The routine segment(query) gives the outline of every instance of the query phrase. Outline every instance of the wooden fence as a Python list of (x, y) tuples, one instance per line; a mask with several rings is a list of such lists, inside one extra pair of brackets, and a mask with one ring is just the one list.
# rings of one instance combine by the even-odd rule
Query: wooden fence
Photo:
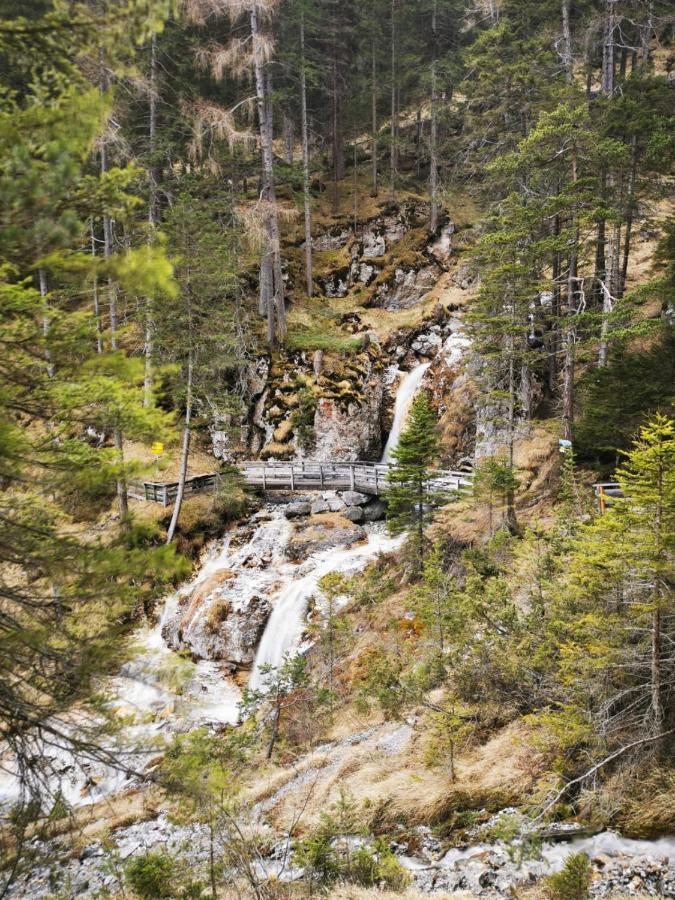
[[(238, 464), (246, 482), (265, 491), (350, 490), (374, 496), (379, 496), (386, 490), (389, 465), (376, 463), (332, 463), (301, 461), (286, 462), (272, 461), (252, 461)], [(157, 502), (166, 507), (175, 500), (178, 492), (178, 482), (136, 482), (129, 483), (129, 495), (136, 499)], [(472, 473), (467, 471), (440, 471), (432, 481), (433, 490), (461, 493), (470, 493), (474, 487)], [(217, 489), (218, 474), (197, 476), (187, 479), (185, 485), (185, 496)]]
[(606, 510), (607, 506), (612, 504), (613, 498), (619, 497), (623, 497), (623, 493), (619, 484), (615, 482), (607, 482), (605, 483), (598, 483), (594, 484), (595, 496), (599, 511), (603, 514)]

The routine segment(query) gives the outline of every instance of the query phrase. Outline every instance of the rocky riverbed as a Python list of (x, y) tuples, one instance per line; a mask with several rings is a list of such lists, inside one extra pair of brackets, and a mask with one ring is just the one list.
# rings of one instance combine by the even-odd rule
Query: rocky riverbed
[[(534, 885), (547, 875), (560, 870), (571, 853), (584, 852), (590, 857), (592, 870), (591, 896), (595, 898), (616, 897), (675, 897), (675, 840), (643, 841), (627, 840), (612, 832), (604, 832), (593, 837), (543, 843), (535, 856), (519, 861), (513, 846), (499, 842), (445, 850), (428, 828), (420, 827), (408, 834), (408, 842), (392, 842), (391, 848), (408, 871), (416, 887), (427, 894), (463, 892), (476, 897), (494, 898), (511, 897), (517, 887)], [(210, 851), (210, 839), (207, 827), (199, 824), (181, 825), (172, 823), (163, 812), (154, 819), (119, 829), (104, 842), (98, 840), (74, 852), (68, 844), (45, 844), (36, 839), (28, 843), (27, 855), (32, 861), (32, 869), (17, 881), (6, 896), (20, 900), (46, 900), (55, 896), (66, 898), (99, 896), (106, 891), (112, 893), (122, 888), (124, 863), (133, 856), (150, 852), (164, 852), (187, 863), (197, 878), (206, 874)], [(256, 863), (256, 876), (263, 883), (268, 877), (288, 881), (302, 877), (303, 870), (293, 864), (293, 850), (287, 839), (276, 836), (261, 822), (252, 819), (241, 824), (248, 834), (256, 834), (260, 844), (268, 848)], [(226, 853), (227, 833), (216, 837), (215, 851), (219, 859)], [(354, 846), (370, 841), (354, 836), (336, 839)], [(410, 842), (416, 844), (415, 856), (407, 853)]]

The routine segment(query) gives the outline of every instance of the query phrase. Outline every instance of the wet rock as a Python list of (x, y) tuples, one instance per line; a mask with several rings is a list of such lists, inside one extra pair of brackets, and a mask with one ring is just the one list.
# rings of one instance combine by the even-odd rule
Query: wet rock
[(411, 349), (417, 354), (429, 357), (434, 356), (443, 344), (440, 334), (431, 330), (427, 333), (423, 333), (417, 336), (411, 345)]
[(469, 264), (461, 264), (451, 276), (452, 283), (463, 290), (467, 290), (473, 286), (477, 280), (477, 276), (472, 270)]
[(327, 232), (315, 236), (312, 241), (313, 250), (320, 252), (339, 250), (347, 244), (351, 235), (351, 230), (347, 228), (337, 225), (330, 228)]
[(363, 237), (363, 247), (362, 256), (365, 258), (376, 258), (384, 256), (386, 252), (386, 242), (384, 234), (371, 231), (367, 231)]
[[(182, 616), (178, 616), (166, 623), (162, 633), (168, 645), (176, 650), (186, 646), (196, 658), (223, 661), (232, 669), (253, 663), (256, 649), (271, 611), (271, 603), (266, 597), (254, 596), (249, 598), (244, 606), (236, 605), (227, 598), (227, 585), (233, 576), (220, 578), (220, 583), (214, 584), (215, 578), (201, 585), (194, 591)], [(249, 562), (253, 568), (259, 566), (260, 561), (257, 557)]]
[(383, 520), (386, 518), (387, 510), (387, 503), (379, 499), (369, 503), (363, 508), (364, 518), (365, 521), (370, 523)]
[(311, 514), (316, 515), (328, 512), (330, 511), (329, 503), (325, 500), (321, 499), (313, 502), (311, 506)]
[(373, 282), (377, 275), (377, 268), (373, 265), (361, 263), (358, 269), (357, 280), (367, 286)]
[(448, 221), (441, 229), (436, 240), (429, 246), (430, 252), (438, 259), (443, 262), (447, 262), (452, 252), (452, 236), (455, 232), (455, 226), (453, 221)]
[(292, 519), (310, 515), (312, 511), (312, 506), (309, 502), (303, 501), (298, 501), (287, 506), (284, 512), (285, 517), (288, 519)]
[(329, 510), (332, 512), (340, 512), (346, 508), (346, 505), (343, 499), (337, 498), (332, 498), (327, 501), (328, 502)]
[(351, 525), (346, 520), (344, 526), (335, 526), (331, 523), (314, 522), (298, 530), (290, 539), (285, 551), (288, 558), (297, 561), (305, 559), (314, 553), (342, 546), (349, 546), (367, 537), (365, 530), (357, 525)]
[(354, 491), (346, 491), (342, 493), (342, 498), (345, 504), (349, 507), (365, 505), (371, 499), (368, 495)]
[(349, 290), (350, 278), (350, 268), (343, 268), (332, 273), (328, 276), (324, 278), (316, 278), (326, 296), (332, 298), (342, 298), (346, 296)]
[(381, 377), (374, 374), (363, 381), (363, 392), (360, 398), (347, 403), (340, 400), (329, 398), (322, 398), (317, 405), (314, 421), (315, 446), (312, 455), (317, 459), (344, 461), (354, 461), (371, 458), (379, 458), (382, 446), (382, 435), (380, 423), (380, 409), (383, 401), (384, 391)]
[(357, 506), (351, 506), (346, 509), (344, 514), (346, 518), (355, 523), (361, 522), (365, 520), (365, 516), (364, 511), (361, 507)]
[(437, 282), (439, 277), (438, 267), (430, 265), (419, 269), (399, 267), (395, 271), (393, 281), (382, 286), (378, 291), (374, 299), (375, 305), (379, 305), (388, 310), (396, 310), (405, 309), (416, 305), (424, 299)]

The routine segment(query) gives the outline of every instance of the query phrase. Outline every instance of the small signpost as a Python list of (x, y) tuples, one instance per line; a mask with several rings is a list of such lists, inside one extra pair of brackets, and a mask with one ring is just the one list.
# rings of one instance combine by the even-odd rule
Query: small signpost
[(151, 449), (155, 462), (155, 475), (159, 474), (158, 473), (158, 463), (160, 459), (164, 452), (164, 443), (157, 441), (152, 444)]

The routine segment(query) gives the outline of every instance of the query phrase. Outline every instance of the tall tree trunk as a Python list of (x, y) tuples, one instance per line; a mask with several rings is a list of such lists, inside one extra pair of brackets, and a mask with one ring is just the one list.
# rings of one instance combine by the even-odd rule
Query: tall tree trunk
[(303, 163), (303, 198), (305, 241), (305, 267), (307, 297), (313, 296), (313, 264), (312, 231), (310, 192), (310, 164), (307, 101), (304, 10), (302, 9), (300, 26), (301, 64), (300, 78), (301, 96), (302, 159)]
[[(578, 297), (579, 293), (577, 275), (578, 264), (577, 257), (577, 248), (579, 237), (576, 206), (572, 207), (572, 224), (573, 243), (568, 262), (567, 295), (567, 323), (564, 330), (564, 350), (562, 404), (562, 416), (563, 438), (572, 441), (574, 417), (574, 385), (576, 362), (576, 342), (577, 338), (575, 322), (579, 303)], [(578, 155), (576, 146), (572, 148), (571, 171), (571, 178), (573, 185), (578, 182)]]
[[(97, 352), (99, 355), (103, 353), (102, 330), (100, 303), (98, 287), (98, 275), (94, 270), (93, 283), (93, 303), (96, 332), (96, 342)], [(93, 215), (90, 220), (90, 232), (91, 254), (94, 261), (96, 257), (96, 243), (94, 223)]]
[(641, 28), (641, 50), (640, 55), (642, 68), (645, 69), (649, 61), (651, 42), (654, 31), (653, 10), (653, 2), (649, 1), (647, 9), (648, 12), (646, 24)]
[[(619, 296), (620, 286), (621, 223), (619, 212), (623, 204), (619, 199), (616, 203), (616, 215), (614, 220), (609, 223), (609, 228), (606, 240), (606, 275), (600, 285), (602, 293), (602, 316), (600, 340), (598, 355), (598, 367), (603, 367), (607, 364), (608, 350), (608, 337), (610, 325), (610, 319), (615, 303)], [(615, 179), (612, 174), (608, 179), (608, 185), (611, 190), (615, 185)]]
[(166, 543), (170, 544), (173, 539), (179, 518), (182, 505), (188, 468), (191, 434), (191, 426), (193, 395), (193, 387), (194, 367), (192, 337), (192, 327), (191, 314), (189, 311), (189, 335), (188, 366), (186, 384), (186, 408), (182, 441), (178, 488), (174, 507), (168, 531)]
[(378, 128), (377, 105), (378, 90), (377, 79), (376, 43), (373, 37), (371, 47), (371, 127), (372, 131), (371, 144), (371, 167), (372, 171), (371, 192), (371, 197), (377, 197), (379, 188), (378, 181)]
[(615, 4), (616, 0), (605, 0), (606, 8), (606, 14), (603, 47), (602, 72), (602, 78), (601, 85), (602, 93), (609, 96), (613, 95), (615, 86), (615, 31), (616, 27), (615, 8)]
[[(150, 157), (149, 176), (149, 202), (148, 215), (150, 230), (149, 239), (152, 243), (159, 218), (157, 180), (157, 167), (155, 163), (157, 118), (157, 60), (156, 35), (152, 34), (151, 42), (149, 110), (149, 151)], [(144, 372), (144, 407), (149, 408), (153, 401), (154, 377), (154, 328), (152, 302), (149, 297), (145, 299)]]
[(344, 152), (341, 127), (341, 103), (338, 58), (338, 28), (336, 16), (336, 7), (333, 5), (331, 23), (331, 139), (333, 182), (333, 213), (337, 214), (339, 207), (339, 182), (345, 177), (345, 169)]
[(272, 756), (275, 744), (278, 737), (281, 715), (281, 700), (280, 696), (277, 696), (274, 707), (272, 722), (271, 732), (266, 753), (266, 759), (270, 760)]
[[(120, 467), (120, 474), (117, 480), (117, 492), (118, 504), (122, 528), (128, 530), (128, 517), (129, 513), (127, 484), (124, 468), (124, 442), (121, 430), (118, 425), (113, 432), (113, 441), (117, 454)], [(110, 329), (110, 346), (113, 351), (118, 350), (117, 318), (117, 287), (113, 279), (109, 276), (108, 283), (109, 317)], [(107, 261), (111, 259), (113, 252), (113, 225), (112, 220), (108, 213), (104, 213), (103, 218), (104, 250), (104, 256)], [(100, 155), (101, 173), (106, 174), (108, 167), (106, 142), (101, 145)]]
[(39, 290), (42, 301), (43, 308), (42, 317), (42, 325), (44, 344), (44, 356), (47, 367), (47, 373), (49, 378), (53, 378), (55, 373), (52, 355), (48, 342), (50, 330), (50, 315), (47, 297), (48, 293), (47, 278), (46, 272), (44, 268), (40, 267), (38, 274)]
[[(508, 356), (508, 390), (507, 413), (508, 437), (508, 464), (510, 473), (513, 473), (514, 465), (515, 421), (516, 379), (515, 341), (514, 334), (516, 319), (515, 300), (511, 296), (511, 322), (512, 328), (506, 339)], [(509, 531), (514, 534), (518, 534), (518, 526), (515, 507), (515, 494), (510, 482), (506, 495), (506, 516), (505, 523)]]
[(631, 163), (626, 205), (626, 227), (623, 251), (623, 259), (621, 268), (619, 297), (624, 295), (628, 271), (632, 236), (632, 232), (635, 210), (635, 190), (637, 174), (637, 135), (633, 134), (631, 141)]
[[(652, 728), (654, 734), (659, 734), (664, 730), (665, 714), (663, 702), (662, 665), (662, 604), (661, 589), (656, 586), (653, 592), (654, 608), (652, 614), (651, 637), (651, 652), (650, 669), (651, 691)], [(665, 467), (662, 461), (658, 469), (657, 508), (656, 512), (654, 533), (658, 542), (659, 555), (663, 558), (666, 545), (664, 540), (663, 527), (663, 516), (665, 485)]]
[(284, 154), (284, 160), (288, 166), (292, 166), (294, 161), (294, 124), (292, 119), (288, 113), (284, 110), (283, 115), (283, 132)]
[(438, 226), (438, 167), (437, 144), (437, 56), (438, 46), (437, 23), (437, 0), (434, 0), (432, 12), (433, 58), (431, 68), (431, 112), (430, 135), (430, 230), (432, 234), (436, 233)]
[(573, 84), (573, 63), (572, 40), (570, 22), (570, 0), (561, 0), (562, 27), (563, 29), (563, 63), (565, 70), (565, 77), (568, 84)]
[[(557, 250), (552, 256), (552, 325), (549, 339), (547, 343), (548, 359), (548, 386), (551, 396), (555, 394), (557, 386), (558, 368), (557, 358), (560, 330), (559, 324), (561, 308), (561, 253)], [(560, 233), (560, 218), (557, 214), (552, 221), (552, 235), (557, 238)], [(560, 186), (558, 183), (558, 191)]]
[(391, 0), (391, 111), (390, 134), (390, 199), (394, 202), (396, 194), (397, 164), (397, 135), (398, 131), (397, 112), (397, 50), (396, 46), (397, 40), (396, 18), (397, 0)]
[(520, 394), (521, 406), (523, 415), (527, 421), (531, 421), (532, 417), (532, 382), (530, 368), (524, 361), (521, 365), (521, 370), (520, 383), (521, 381)]
[[(264, 231), (265, 238), (262, 250), (260, 304), (262, 309), (263, 300), (267, 301), (265, 310), (268, 320), (268, 341), (273, 345), (284, 340), (286, 332), (286, 326), (283, 284), (281, 277), (280, 235), (275, 191), (273, 138), (270, 119), (269, 83), (264, 70), (264, 54), (257, 16), (257, 10), (254, 4), (250, 11), (250, 23), (253, 51), (253, 57), (262, 163), (264, 213), (265, 223)], [(268, 291), (271, 282), (271, 295), (265, 298), (264, 291)]]

